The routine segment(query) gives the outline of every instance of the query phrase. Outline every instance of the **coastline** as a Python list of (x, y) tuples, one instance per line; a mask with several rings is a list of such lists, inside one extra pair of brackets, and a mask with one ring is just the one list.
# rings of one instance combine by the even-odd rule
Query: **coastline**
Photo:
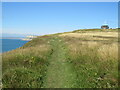
[(25, 41), (31, 41), (32, 39), (20, 38), (0, 38), (1, 39), (13, 39)]
[(2, 46), (0, 52), (0, 54), (2, 54), (12, 50), (14, 50), (21, 47), (28, 42), (30, 41), (23, 40), (20, 38), (13, 38), (15, 39), (11, 38), (5, 38), (0, 40), (2, 40)]

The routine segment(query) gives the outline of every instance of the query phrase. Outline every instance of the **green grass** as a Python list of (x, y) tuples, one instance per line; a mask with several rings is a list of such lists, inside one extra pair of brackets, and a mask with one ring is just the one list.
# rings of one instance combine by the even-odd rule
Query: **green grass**
[(76, 83), (77, 77), (76, 79), (76, 74), (73, 67), (71, 63), (67, 62), (67, 57), (66, 59), (67, 53), (67, 49), (64, 43), (60, 38), (56, 37), (51, 40), (51, 44), (53, 52), (50, 59), (49, 58), (50, 64), (51, 65), (49, 65), (45, 79), (45, 81), (43, 87), (46, 88), (74, 88), (76, 87)]
[[(78, 38), (74, 37), (62, 36), (58, 36), (64, 33), (57, 33), (59, 34), (55, 34), (40, 36), (27, 43), (22, 47), (12, 51), (8, 52), (2, 54), (3, 58), (3, 73), (2, 78), (3, 88), (117, 88), (118, 86), (118, 67), (117, 42), (116, 38), (109, 38), (107, 41), (105, 37), (104, 36), (102, 41), (101, 41), (96, 37), (89, 38), (85, 37), (84, 38), (80, 37)], [(63, 34), (68, 34), (71, 32), (67, 32)], [(75, 31), (76, 34), (79, 31)], [(99, 40), (93, 40), (94, 38)], [(86, 31), (85, 33), (89, 32), (90, 31)], [(98, 32), (100, 32), (99, 29)]]
[(100, 31), (105, 32), (111, 32), (118, 31), (118, 29), (80, 29), (72, 31), (74, 33), (78, 33), (82, 31), (82, 33), (88, 31), (86, 32), (91, 31), (97, 31), (98, 33), (98, 31), (102, 32)]
[[(104, 42), (96, 42), (97, 44), (96, 46), (92, 45), (92, 42), (87, 41), (83, 41), (78, 39), (70, 38), (64, 37), (65, 42), (68, 42), (68, 46), (70, 45), (69, 51), (69, 55), (66, 57), (68, 57), (70, 62), (73, 64), (77, 75), (78, 80), (77, 86), (80, 88), (114, 88), (118, 87), (118, 63), (117, 52), (117, 48), (114, 48), (114, 46), (112, 46), (112, 42), (106, 45), (109, 47), (111, 46), (111, 48), (106, 48), (102, 51), (106, 53), (104, 55), (105, 57), (99, 55), (101, 54), (98, 54), (103, 52), (98, 52), (98, 50), (103, 46), (107, 44), (102, 43)], [(105, 55), (109, 53), (105, 51), (107, 51), (113, 48), (115, 51), (117, 53), (113, 55), (115, 55), (115, 57), (111, 54), (109, 54), (113, 56)], [(89, 45), (90, 43), (91, 45), (92, 46), (88, 47)], [(84, 44), (81, 43), (84, 42)], [(112, 50), (110, 51), (112, 52)], [(113, 52), (114, 54), (114, 50)], [(88, 43), (89, 42), (89, 44)]]
[[(49, 48), (49, 44), (43, 43), (41, 45), (42, 47), (38, 46), (40, 45), (35, 45), (35, 43), (37, 44), (35, 40), (28, 42), (27, 44), (19, 49), (14, 50), (10, 52), (4, 53), (3, 56), (3, 87), (5, 88), (9, 88), (7, 87), (12, 88), (14, 87), (19, 88), (39, 88), (41, 87), (43, 83), (43, 79), (45, 75), (46, 68), (49, 64), (48, 59), (51, 53), (51, 49)], [(43, 42), (44, 42), (45, 39), (43, 39)], [(48, 40), (47, 38), (46, 41)], [(41, 40), (40, 42), (42, 42)], [(39, 42), (39, 39), (38, 40)], [(46, 44), (46, 47), (45, 45)], [(33, 47), (30, 47), (31, 46)]]

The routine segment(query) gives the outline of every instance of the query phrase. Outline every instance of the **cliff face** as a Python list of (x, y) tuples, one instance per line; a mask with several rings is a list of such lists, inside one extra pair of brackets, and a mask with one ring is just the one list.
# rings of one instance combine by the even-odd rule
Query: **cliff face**
[(37, 38), (37, 36), (33, 35), (29, 35), (31, 36), (27, 36), (21, 40), (29, 41), (35, 38)]
[(40, 36), (36, 38), (35, 38), (27, 43), (22, 47), (12, 51), (7, 52), (3, 54), (2, 53), (3, 61), (3, 66), (2, 64), (3, 70), (2, 79), (3, 83), (3, 87), (16, 88), (91, 88), (113, 88), (118, 87), (118, 67), (117, 69), (118, 61), (118, 38), (117, 31), (111, 31), (113, 30), (108, 31), (96, 30), (95, 31), (89, 30), (91, 31), (85, 30), (83, 31), (79, 30), (75, 30), (77, 31), (63, 33), (48, 35)]

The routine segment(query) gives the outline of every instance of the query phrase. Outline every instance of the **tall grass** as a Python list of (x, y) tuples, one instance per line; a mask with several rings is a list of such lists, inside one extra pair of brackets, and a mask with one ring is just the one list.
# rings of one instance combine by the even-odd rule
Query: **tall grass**
[(2, 78), (3, 84), (3, 88), (42, 88), (42, 86), (44, 82), (44, 77), (46, 76), (47, 68), (49, 65), (51, 55), (54, 50), (52, 48), (56, 46), (57, 44), (51, 47), (52, 43), (50, 42), (54, 42), (54, 41), (53, 37), (57, 39), (58, 35), (67, 46), (67, 48), (63, 46), (64, 49), (67, 49), (66, 58), (67, 61), (72, 64), (77, 76), (77, 81), (74, 81), (77, 83), (76, 88), (114, 88), (118, 87), (118, 37), (117, 32), (100, 32), (94, 31), (96, 32), (89, 31), (81, 32), (83, 31), (78, 32), (79, 30), (78, 31), (66, 33), (62, 33), (50, 35), (46, 35), (38, 37), (27, 43), (22, 47), (12, 51), (8, 52), (2, 54), (3, 64), (3, 80)]
[[(44, 39), (40, 41), (39, 41), (39, 37), (38, 39), (36, 39), (27, 43), (27, 44), (22, 47), (12, 51), (8, 52), (2, 54), (3, 58), (3, 73), (2, 78), (3, 76), (2, 84), (3, 82), (3, 88), (41, 88), (43, 83), (43, 79), (46, 74), (46, 68), (49, 64), (49, 60), (48, 60), (51, 53), (51, 49), (49, 44), (46, 43), (49, 39), (42, 38)], [(45, 39), (47, 41), (44, 43), (43, 43)], [(42, 42), (42, 44), (38, 43), (38, 42)]]
[(69, 52), (67, 57), (69, 62), (73, 63), (75, 69), (77, 74), (77, 79), (78, 77), (77, 83), (79, 88), (114, 88), (118, 87), (118, 46), (117, 39), (115, 43), (110, 39), (106, 40), (106, 38), (102, 38), (104, 39), (101, 41), (99, 39), (95, 41), (93, 41), (95, 40), (90, 38), (84, 37), (84, 41), (81, 37), (67, 36), (69, 35), (63, 36), (61, 34), (61, 36), (64, 40), (68, 46), (69, 48)]

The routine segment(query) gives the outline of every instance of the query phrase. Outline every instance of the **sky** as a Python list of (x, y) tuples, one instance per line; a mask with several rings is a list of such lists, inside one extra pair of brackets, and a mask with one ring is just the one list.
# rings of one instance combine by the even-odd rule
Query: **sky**
[(120, 0), (1, 0), (4, 2), (118, 2)]
[(118, 3), (116, 2), (3, 2), (2, 5), (2, 21), (3, 29), (2, 33), (17, 34), (28, 34), (41, 35), (55, 33), (62, 32), (66, 32), (75, 30), (80, 29), (99, 28), (100, 28), (102, 24), (106, 21), (110, 28), (116, 28), (118, 25)]

